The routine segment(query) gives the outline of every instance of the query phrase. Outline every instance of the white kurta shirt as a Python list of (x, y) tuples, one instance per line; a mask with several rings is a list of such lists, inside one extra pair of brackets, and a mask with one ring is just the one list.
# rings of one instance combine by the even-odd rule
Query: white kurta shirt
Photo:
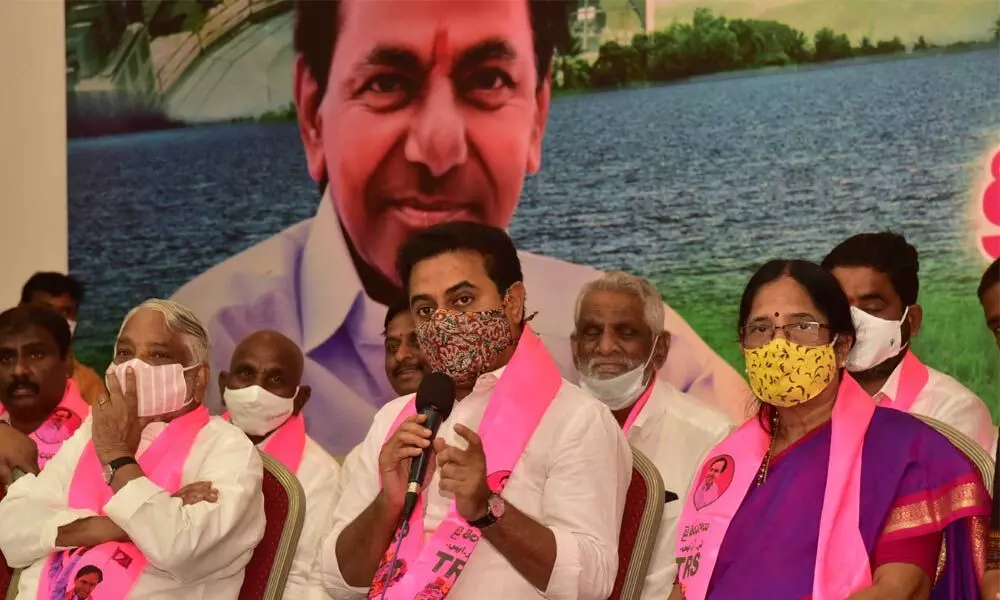
[(671, 593), (677, 568), (675, 557), (678, 521), (695, 475), (710, 450), (735, 427), (728, 417), (697, 399), (676, 389), (663, 381), (654, 380), (654, 386), (648, 400), (627, 434), (628, 442), (653, 462), (663, 479), (665, 490), (676, 495), (678, 499), (665, 503), (654, 552), (651, 559), (642, 595), (643, 600), (664, 600)]
[[(605, 600), (612, 590), (617, 570), (617, 544), (626, 493), (631, 479), (631, 451), (609, 409), (569, 382), (564, 381), (515, 466), (502, 495), (506, 501), (554, 532), (557, 549), (556, 559), (546, 592), (538, 592), (485, 538), (481, 540), (448, 596), (449, 600), (466, 600), (546, 598), (552, 600)], [(391, 401), (378, 412), (363, 444), (349, 455), (344, 470), (349, 473), (342, 496), (333, 516), (333, 530), (323, 545), (321, 562), (327, 590), (335, 599), (364, 598), (368, 589), (346, 585), (336, 559), (336, 544), (341, 532), (365, 510), (379, 493), (378, 455), (400, 411), (412, 395)], [(455, 404), (449, 419), (442, 424), (437, 435), (450, 445), (465, 449), (467, 443), (453, 431), (457, 422), (477, 431), (491, 394), (504, 368), (480, 377), (470, 395)], [(439, 474), (437, 470), (423, 494), (425, 541), (447, 514), (452, 498), (441, 494)]]
[(340, 497), (341, 485), (341, 466), (313, 440), (307, 436), (301, 462), (296, 476), (303, 488), (306, 501), (306, 509), (303, 526), (283, 596), (290, 600), (324, 600), (329, 598), (325, 591), (317, 562), (321, 543), (332, 527), (332, 512)]
[[(992, 423), (992, 415), (983, 401), (955, 379), (928, 366), (928, 381), (916, 398), (910, 408), (911, 413), (931, 417), (955, 428), (969, 437), (993, 456), (997, 440), (997, 430)], [(895, 369), (881, 389), (874, 397), (879, 404), (891, 408), (893, 400), (898, 393), (902, 367), (902, 363)]]
[[(218, 502), (200, 502), (187, 506), (145, 477), (133, 480), (118, 491), (104, 507), (105, 515), (123, 529), (148, 560), (149, 564), (137, 580), (128, 597), (146, 600), (236, 600), (243, 581), (245, 568), (264, 533), (265, 517), (261, 488), (263, 471), (260, 455), (242, 431), (218, 417), (212, 417), (196, 438), (182, 472), (182, 485), (208, 480), (218, 492)], [(0, 548), (12, 568), (23, 568), (18, 589), (18, 598), (36, 599), (40, 573), (50, 554), (61, 549), (55, 543), (59, 527), (97, 514), (89, 510), (68, 508), (69, 486), (83, 451), (91, 438), (91, 419), (86, 420), (39, 475), (25, 475), (8, 488), (6, 497), (0, 504)], [(166, 426), (156, 422), (144, 430), (138, 453), (144, 451)]]

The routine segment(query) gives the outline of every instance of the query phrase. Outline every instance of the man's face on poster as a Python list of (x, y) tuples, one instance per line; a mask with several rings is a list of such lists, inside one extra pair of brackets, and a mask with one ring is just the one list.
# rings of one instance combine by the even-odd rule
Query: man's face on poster
[(538, 170), (549, 99), (549, 85), (539, 86), (527, 0), (345, 0), (340, 7), (338, 33), (325, 94), (321, 96), (300, 59), (296, 71), (296, 97), (310, 174), (318, 181), (326, 174), (337, 213), (360, 259), (397, 284), (394, 263), (399, 246), (414, 232), (443, 221), (472, 220), (506, 229), (518, 202), (525, 176)]
[(711, 465), (705, 477), (705, 487), (708, 488), (719, 478), (725, 467), (725, 464), (721, 461), (717, 461)]
[(90, 597), (94, 589), (100, 582), (100, 576), (95, 572), (91, 572), (77, 578), (74, 583), (74, 593), (77, 599), (86, 599)]

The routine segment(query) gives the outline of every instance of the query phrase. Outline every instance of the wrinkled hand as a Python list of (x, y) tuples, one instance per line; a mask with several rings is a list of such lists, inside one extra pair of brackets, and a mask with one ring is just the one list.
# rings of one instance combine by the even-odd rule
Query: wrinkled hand
[(182, 499), (182, 505), (191, 505), (202, 501), (213, 503), (217, 502), (218, 498), (218, 490), (213, 488), (211, 482), (196, 482), (182, 487), (171, 496)]
[(121, 385), (115, 373), (108, 374), (108, 394), (92, 407), (93, 420), (92, 425), (92, 434), (95, 450), (102, 464), (106, 464), (117, 458), (135, 455), (140, 441), (142, 429), (148, 422), (139, 418), (137, 412), (138, 405), (135, 374), (133, 368), (128, 368), (126, 374), (126, 393), (122, 391)]
[(981, 600), (1000, 600), (1000, 570), (993, 569), (985, 572), (982, 582), (981, 589)]
[(475, 432), (461, 424), (455, 424), (455, 432), (468, 442), (468, 448), (464, 451), (456, 447), (447, 445), (442, 438), (435, 439), (434, 445), (437, 455), (438, 468), (440, 472), (440, 491), (453, 494), (456, 501), (456, 509), (460, 516), (469, 521), (479, 519), (486, 515), (488, 498), (492, 492), (487, 483), (486, 464), (481, 439)]
[[(387, 504), (394, 509), (402, 509), (404, 503), (412, 460), (421, 455), (424, 449), (431, 445), (431, 430), (423, 426), (426, 421), (426, 415), (420, 414), (406, 418), (381, 449), (379, 457), (379, 467), (382, 483), (382, 495)], [(434, 461), (432, 459), (425, 478), (425, 482), (432, 478)]]
[(9, 425), (0, 425), (0, 484), (7, 486), (13, 482), (13, 469), (19, 469), (25, 473), (39, 474), (39, 470), (37, 458), (37, 446), (28, 436)]

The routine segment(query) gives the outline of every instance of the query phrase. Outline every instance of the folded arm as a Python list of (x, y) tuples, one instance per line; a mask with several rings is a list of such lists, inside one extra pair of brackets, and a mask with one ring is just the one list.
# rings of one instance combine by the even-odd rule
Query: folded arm
[(98, 515), (92, 511), (68, 508), (68, 488), (83, 450), (90, 438), (90, 423), (86, 422), (64, 444), (39, 475), (26, 474), (7, 488), (6, 496), (0, 504), (0, 550), (11, 567), (24, 568), (60, 549), (80, 545), (97, 540), (91, 528), (97, 524), (90, 520)]
[(207, 449), (203, 465), (194, 476), (198, 481), (209, 481), (218, 492), (217, 501), (186, 505), (144, 476), (128, 472), (127, 481), (104, 507), (106, 515), (125, 531), (154, 567), (168, 573), (181, 582), (197, 581), (227, 567), (244, 556), (249, 560), (250, 552), (263, 537), (264, 523), (263, 500), (261, 489), (263, 473), (262, 461), (255, 447), (243, 436), (220, 435), (211, 449)]

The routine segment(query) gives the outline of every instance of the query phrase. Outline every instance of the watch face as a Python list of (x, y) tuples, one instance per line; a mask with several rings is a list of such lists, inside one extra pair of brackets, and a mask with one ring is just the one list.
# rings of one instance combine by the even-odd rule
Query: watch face
[(103, 465), (102, 472), (103, 470), (103, 475), (105, 482), (110, 484), (111, 479), (113, 474), (113, 469), (108, 465)]
[(496, 520), (503, 516), (505, 504), (502, 498), (496, 494), (492, 494), (488, 500), (488, 511)]

